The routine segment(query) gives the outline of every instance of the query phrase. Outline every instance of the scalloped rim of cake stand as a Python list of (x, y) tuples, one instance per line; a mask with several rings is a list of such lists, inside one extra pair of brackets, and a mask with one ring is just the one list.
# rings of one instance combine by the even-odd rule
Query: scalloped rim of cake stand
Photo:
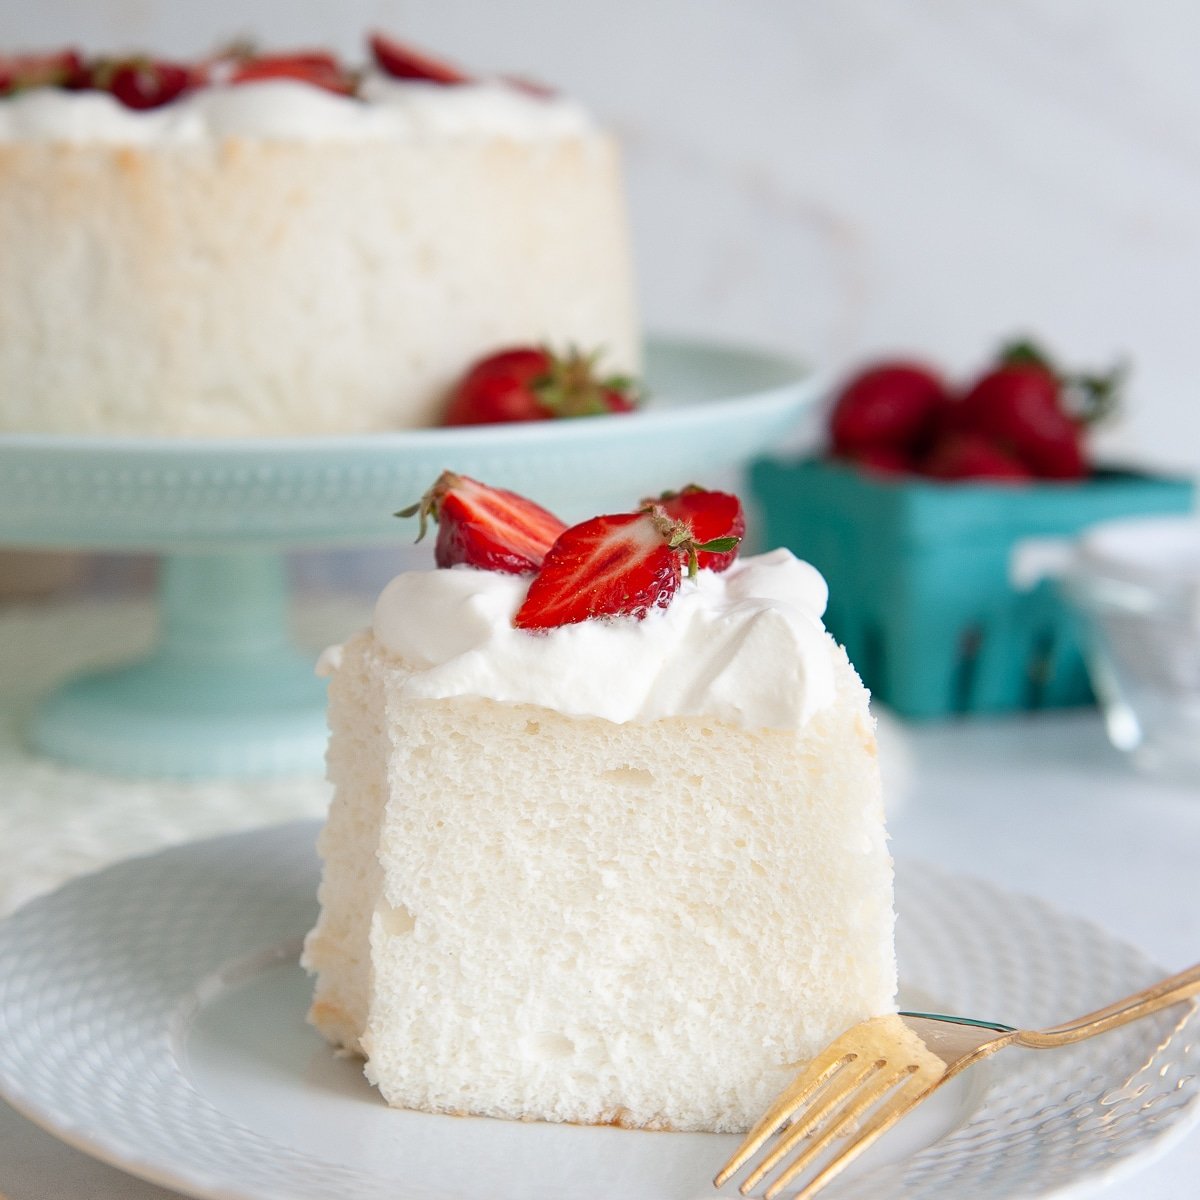
[(209, 550), (258, 544), (271, 549), (390, 541), (408, 535), (391, 513), (414, 499), (447, 467), (526, 493), (570, 519), (589, 515), (580, 506), (581, 481), (611, 504), (734, 468), (785, 439), (824, 390), (823, 379), (776, 352), (677, 337), (647, 339), (647, 406), (636, 414), (520, 425), (429, 429), (311, 438), (183, 439), (0, 434), (0, 543), (127, 550)]

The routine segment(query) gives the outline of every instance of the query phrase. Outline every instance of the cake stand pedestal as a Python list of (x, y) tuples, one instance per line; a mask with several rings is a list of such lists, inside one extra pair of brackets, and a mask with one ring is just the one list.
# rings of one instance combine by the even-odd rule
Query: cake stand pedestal
[(266, 775), (310, 770), (318, 767), (326, 733), (323, 683), (314, 676), (312, 657), (289, 644), (286, 566), (281, 554), (240, 551), (167, 554), (160, 564), (158, 645), (149, 658), (132, 666), (94, 672), (69, 681), (48, 699), (34, 719), (29, 738), (38, 750), (62, 761), (111, 773), (192, 777)]
[(313, 658), (289, 645), (285, 550), (411, 540), (412, 528), (391, 515), (420, 496), (444, 468), (453, 469), (529, 495), (570, 522), (603, 511), (625, 511), (641, 496), (738, 468), (752, 456), (782, 443), (821, 390), (821, 383), (792, 362), (768, 352), (661, 337), (648, 342), (645, 378), (650, 400), (638, 414), (567, 421), (316, 438), (189, 440), (0, 435), (0, 544), (160, 552), (159, 643), (148, 660), (71, 679), (47, 700), (32, 722), (31, 739), (47, 756), (112, 774), (193, 777), (318, 773), (325, 753), (324, 684), (313, 675)]

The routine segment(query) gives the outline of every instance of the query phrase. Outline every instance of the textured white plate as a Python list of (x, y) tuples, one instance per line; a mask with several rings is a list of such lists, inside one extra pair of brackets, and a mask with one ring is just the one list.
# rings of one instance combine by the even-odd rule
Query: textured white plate
[[(443, 1117), (387, 1110), (352, 1061), (337, 1058), (303, 1023), (309, 985), (295, 963), (299, 940), (314, 918), (316, 825), (306, 823), (203, 842), (119, 865), (33, 903), (0, 926), (0, 1093), (28, 1116), (76, 1146), (135, 1174), (199, 1197), (260, 1200), (705, 1200), (714, 1194), (708, 1181), (737, 1139)], [(1053, 1052), (1009, 1051), (967, 1073), (881, 1141), (828, 1196), (866, 1200), (953, 1196), (974, 1200), (1079, 1194), (1174, 1140), (1196, 1115), (1200, 1056), (1194, 1022), (1179, 1008), (1075, 1048)], [(898, 938), (905, 1003), (1024, 1024), (1048, 1023), (1082, 1013), (1162, 975), (1139, 954), (1086, 923), (970, 880), (912, 867), (899, 871)]]

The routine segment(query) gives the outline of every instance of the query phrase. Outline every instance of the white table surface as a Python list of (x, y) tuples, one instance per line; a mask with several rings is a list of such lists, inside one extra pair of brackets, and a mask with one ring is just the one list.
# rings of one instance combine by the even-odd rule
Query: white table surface
[[(1074, 713), (923, 727), (885, 723), (882, 757), (891, 810), (890, 820), (894, 853), (981, 876), (1008, 888), (1033, 893), (1063, 908), (1088, 916), (1174, 971), (1200, 959), (1200, 790), (1163, 785), (1138, 776), (1107, 746), (1096, 714)], [(139, 1181), (68, 1148), (0, 1103), (0, 1200), (166, 1200), (176, 1194)], [(1101, 1189), (1104, 1200), (1193, 1200), (1200, 1188), (1200, 1129), (1128, 1179)], [(311, 815), (320, 790), (311, 780), (289, 801), (287, 787), (269, 788), (262, 820)], [(71, 774), (19, 763), (12, 742), (0, 745), (0, 787), (6, 771), (42, 772), (39, 785), (79, 790), (80, 780)], [(4, 837), (3, 820), (19, 833), (19, 824), (0, 793), (0, 878), (19, 894), (23, 867), (5, 848), (20, 841)], [(142, 822), (137, 849), (183, 837), (180, 825), (150, 828)], [(227, 817), (230, 827), (245, 826), (246, 815), (217, 805), (204, 833)], [(62, 860), (61, 874), (76, 873), (91, 866), (78, 847)], [(109, 612), (105, 632), (118, 640), (127, 623), (122, 614)], [(41, 616), (6, 644), (28, 643), (31, 629), (43, 629)], [(47, 859), (38, 869), (36, 888), (48, 886)], [(5, 626), (0, 622), (0, 661), (5, 660)]]

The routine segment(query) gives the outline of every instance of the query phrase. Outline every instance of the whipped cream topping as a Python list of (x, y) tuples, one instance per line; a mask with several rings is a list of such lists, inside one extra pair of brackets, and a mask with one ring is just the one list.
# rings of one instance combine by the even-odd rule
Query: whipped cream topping
[(52, 141), (127, 144), (192, 144), (234, 136), (307, 141), (354, 140), (409, 140), (484, 137), (504, 137), (523, 142), (572, 137), (594, 130), (594, 123), (582, 107), (568, 98), (535, 96), (500, 81), (444, 86), (424, 81), (400, 81), (374, 73), (363, 79), (358, 97), (345, 97), (302, 82), (283, 79), (204, 87), (159, 108), (141, 111), (130, 109), (106, 92), (37, 88), (0, 100), (0, 141)]
[[(827, 585), (816, 569), (783, 550), (736, 561), (725, 573), (702, 572), (684, 583), (669, 608), (652, 610), (646, 617), (591, 620), (542, 632), (516, 630), (511, 621), (527, 590), (529, 578), (465, 567), (404, 573), (386, 586), (375, 607), (373, 629), (376, 639), (412, 671), (399, 686), (411, 698), (483, 697), (498, 701), (535, 704), (572, 715), (601, 717), (617, 723), (674, 716), (705, 716), (751, 728), (797, 728), (834, 700), (833, 645), (820, 621), (827, 601)], [(325, 657), (324, 669), (336, 669), (336, 656)]]

